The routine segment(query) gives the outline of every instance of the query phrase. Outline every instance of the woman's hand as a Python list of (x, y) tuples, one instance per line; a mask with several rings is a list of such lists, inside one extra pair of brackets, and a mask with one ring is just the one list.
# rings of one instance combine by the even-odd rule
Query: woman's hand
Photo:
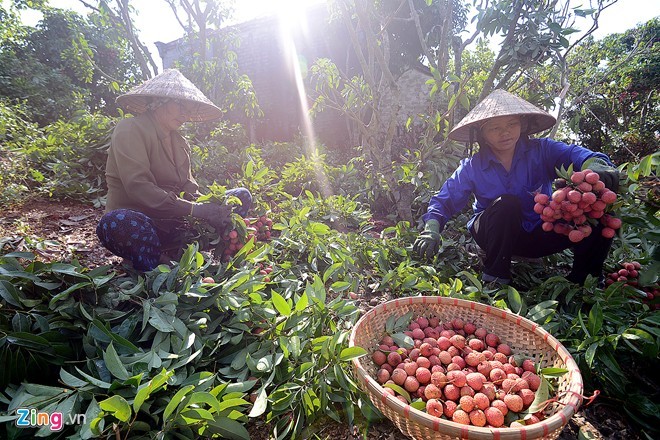
[(438, 252), (441, 239), (439, 222), (435, 220), (430, 220), (425, 223), (424, 231), (416, 238), (413, 247), (413, 251), (421, 258), (432, 259)]
[(599, 174), (600, 180), (604, 183), (605, 187), (616, 193), (619, 188), (620, 173), (617, 169), (607, 164), (604, 160), (600, 159), (595, 159), (589, 168), (593, 171)]
[(193, 203), (192, 216), (206, 220), (212, 226), (217, 229), (225, 227), (231, 223), (231, 218), (232, 208), (226, 205), (215, 203)]

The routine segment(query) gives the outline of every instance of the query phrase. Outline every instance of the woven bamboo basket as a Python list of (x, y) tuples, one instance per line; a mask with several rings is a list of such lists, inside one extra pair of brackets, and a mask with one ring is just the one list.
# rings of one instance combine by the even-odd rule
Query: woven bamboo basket
[[(360, 386), (369, 396), (374, 405), (400, 429), (402, 433), (416, 440), (445, 439), (511, 440), (556, 439), (582, 402), (583, 384), (579, 368), (567, 350), (552, 336), (538, 325), (517, 315), (480, 303), (454, 298), (422, 296), (397, 299), (382, 304), (369, 311), (358, 321), (351, 333), (349, 345), (363, 347), (370, 355), (353, 360), (353, 367)], [(546, 418), (539, 423), (519, 428), (490, 428), (459, 424), (445, 419), (435, 417), (411, 407), (387, 393), (376, 380), (377, 367), (370, 357), (385, 333), (385, 325), (390, 315), (401, 316), (412, 311), (415, 316), (437, 316), (441, 322), (457, 318), (473, 322), (479, 327), (483, 327), (499, 335), (500, 339), (509, 345), (514, 353), (528, 356), (543, 367), (565, 368), (569, 371), (558, 379), (556, 389), (559, 403), (554, 403), (545, 408)]]

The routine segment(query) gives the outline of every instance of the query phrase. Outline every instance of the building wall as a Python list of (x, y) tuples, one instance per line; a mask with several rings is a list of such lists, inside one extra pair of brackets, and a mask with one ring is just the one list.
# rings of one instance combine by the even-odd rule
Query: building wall
[[(305, 130), (305, 111), (302, 107), (294, 70), (290, 68), (291, 55), (288, 46), (294, 44), (303, 79), (309, 74), (309, 70), (318, 58), (331, 58), (343, 72), (355, 72), (358, 67), (350, 42), (341, 22), (329, 23), (325, 5), (308, 9), (306, 26), (294, 30), (288, 40), (280, 30), (280, 24), (277, 17), (260, 18), (228, 28), (239, 37), (240, 45), (236, 50), (240, 74), (247, 74), (251, 80), (260, 106), (264, 113), (264, 118), (255, 124), (248, 121), (238, 110), (228, 115), (229, 119), (247, 124), (255, 140), (289, 141)], [(400, 77), (401, 96), (399, 101), (402, 107), (397, 118), (398, 124), (404, 124), (409, 116), (425, 110), (430, 88), (424, 84), (430, 76), (416, 69), (411, 69)], [(335, 111), (325, 110), (317, 115), (312, 122), (314, 134), (323, 144), (334, 146), (349, 144), (348, 124), (344, 116)], [(181, 39), (173, 42), (157, 44), (165, 68), (172, 66), (186, 48)], [(309, 97), (314, 91), (305, 90), (306, 102), (311, 105)]]

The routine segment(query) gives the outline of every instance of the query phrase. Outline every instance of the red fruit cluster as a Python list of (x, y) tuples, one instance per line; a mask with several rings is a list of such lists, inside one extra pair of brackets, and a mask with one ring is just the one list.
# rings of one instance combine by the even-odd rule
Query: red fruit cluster
[(254, 267), (259, 270), (259, 275), (260, 275), (264, 276), (263, 280), (266, 282), (270, 282), (270, 274), (272, 273), (273, 269), (272, 265), (265, 264), (261, 263), (259, 263)]
[(607, 278), (605, 282), (607, 286), (610, 285), (617, 281), (624, 281), (628, 285), (635, 287), (639, 286), (638, 285), (638, 281), (639, 271), (641, 267), (640, 263), (636, 261), (631, 262), (626, 262), (620, 263), (620, 268), (616, 269), (609, 273)]
[(615, 282), (624, 282), (624, 284), (638, 289), (645, 293), (646, 297), (643, 301), (651, 306), (655, 309), (660, 309), (660, 303), (656, 302), (652, 304), (653, 300), (660, 298), (660, 286), (656, 285), (650, 286), (639, 286), (639, 275), (641, 268), (641, 264), (635, 260), (631, 262), (624, 262), (620, 263), (619, 267), (612, 270), (607, 276), (605, 284), (609, 286)]
[(537, 193), (534, 199), (535, 203), (534, 210), (540, 216), (543, 221), (542, 227), (544, 231), (551, 231), (568, 236), (570, 241), (576, 243), (591, 235), (592, 229), (590, 222), (599, 219), (603, 224), (602, 235), (610, 239), (615, 235), (615, 230), (621, 227), (621, 220), (605, 214), (607, 207), (615, 202), (617, 198), (615, 193), (607, 189), (597, 173), (586, 169), (582, 171), (575, 171), (570, 176), (570, 181), (558, 178), (555, 182), (556, 189), (553, 193), (551, 199), (547, 194)]
[(255, 235), (258, 241), (266, 241), (271, 238), (272, 230), (272, 220), (264, 215), (257, 218), (245, 218), (245, 223), (248, 230), (248, 239)]
[(511, 348), (494, 333), (458, 318), (442, 323), (437, 317), (419, 317), (411, 322), (405, 334), (413, 339), (414, 345), (410, 349), (398, 347), (391, 336), (385, 336), (372, 354), (372, 359), (378, 367), (376, 380), (384, 386), (386, 392), (408, 404), (406, 397), (395, 391), (393, 384), (406, 390), (413, 399), (420, 399), (425, 403), (427, 413), (463, 424), (479, 426), (502, 427), (508, 412), (518, 413), (528, 408), (535, 400), (535, 392), (541, 384), (541, 377), (536, 374), (536, 368), (532, 359), (527, 359), (519, 364), (512, 354)]
[(272, 220), (266, 216), (262, 216), (258, 218), (244, 218), (247, 233), (242, 234), (236, 229), (226, 229), (222, 235), (225, 245), (222, 251), (222, 256), (224, 261), (228, 261), (250, 240), (254, 238), (257, 241), (266, 241), (270, 239), (271, 235)]

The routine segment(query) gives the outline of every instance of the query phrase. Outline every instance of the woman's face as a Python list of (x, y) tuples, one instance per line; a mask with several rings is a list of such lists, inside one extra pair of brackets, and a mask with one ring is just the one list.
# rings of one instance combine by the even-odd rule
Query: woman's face
[(515, 145), (521, 134), (521, 120), (519, 116), (504, 116), (492, 118), (481, 127), (481, 134), (489, 146), (493, 150), (502, 152), (515, 149)]
[(194, 110), (195, 104), (183, 101), (171, 100), (155, 109), (154, 112), (156, 119), (165, 131), (172, 131), (176, 130), (184, 123), (190, 120), (190, 115)]

